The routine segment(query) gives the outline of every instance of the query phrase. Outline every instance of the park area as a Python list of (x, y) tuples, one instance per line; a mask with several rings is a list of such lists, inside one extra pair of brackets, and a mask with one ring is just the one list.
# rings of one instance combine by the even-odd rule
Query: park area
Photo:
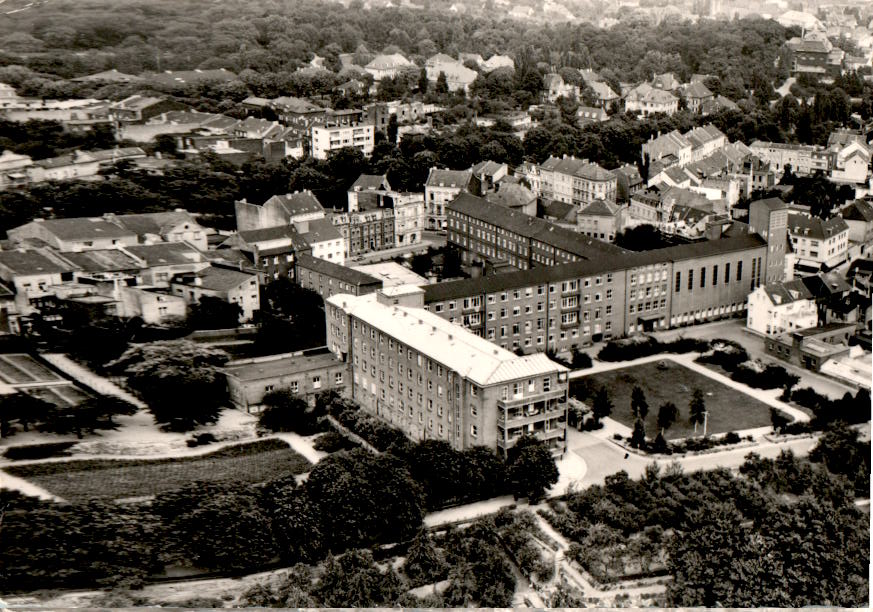
[(182, 487), (196, 481), (215, 483), (258, 483), (309, 471), (311, 464), (286, 443), (276, 438), (231, 446), (200, 456), (146, 460), (82, 460), (13, 465), (3, 468), (10, 474), (27, 480), (70, 502), (81, 502), (89, 499), (114, 500), (147, 497)]
[[(689, 402), (695, 389), (700, 389), (703, 393), (708, 415), (707, 434), (723, 433), (767, 426), (771, 424), (769, 406), (748, 395), (727, 386), (709, 377), (687, 368), (669, 359), (627, 367), (596, 373), (573, 380), (570, 387), (570, 395), (589, 404), (595, 391), (602, 386), (606, 389), (613, 404), (611, 418), (632, 429), (635, 420), (631, 408), (631, 395), (634, 387), (639, 386), (644, 392), (649, 408), (645, 423), (648, 436), (654, 436), (657, 432), (657, 418), (659, 406), (667, 402), (673, 402), (679, 410), (679, 418), (664, 434), (668, 440), (688, 437), (694, 435), (694, 427), (689, 420)], [(698, 426), (698, 434), (702, 433)]]

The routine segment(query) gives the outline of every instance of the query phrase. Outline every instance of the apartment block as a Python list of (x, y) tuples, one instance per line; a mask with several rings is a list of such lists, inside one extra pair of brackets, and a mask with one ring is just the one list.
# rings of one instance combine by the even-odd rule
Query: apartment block
[(617, 178), (615, 174), (587, 160), (565, 155), (561, 158), (551, 157), (541, 164), (528, 164), (520, 166), (515, 175), (522, 176), (528, 180), (535, 195), (545, 198), (573, 204), (582, 207), (592, 203), (597, 200), (604, 200), (612, 203), (616, 203), (617, 187)]
[(374, 145), (375, 129), (373, 124), (356, 124), (354, 125), (339, 125), (335, 126), (321, 125), (315, 125), (310, 128), (312, 155), (315, 159), (323, 160), (327, 159), (330, 153), (345, 147), (352, 147), (358, 149), (367, 156), (371, 155)]
[(344, 293), (357, 296), (373, 292), (382, 288), (382, 280), (351, 268), (305, 254), (300, 254), (296, 261), (296, 280), (298, 284), (305, 288), (315, 291), (325, 299), (335, 294)]
[(327, 334), (329, 349), (348, 364), (351, 371), (350, 394), (366, 411), (401, 429), (413, 440), (435, 439), (445, 441), (458, 451), (483, 445), (504, 455), (523, 434), (534, 435), (546, 441), (556, 456), (566, 451), (566, 425), (568, 382), (567, 369), (551, 360), (543, 353), (520, 356), (494, 345), (465, 329), (421, 308), (423, 294), (421, 289), (392, 288), (399, 291), (384, 291), (361, 297), (337, 294), (326, 300)]
[(745, 312), (747, 294), (762, 284), (764, 256), (767, 244), (756, 234), (677, 246), (640, 253), (612, 255), (565, 264), (423, 286), (425, 308), (449, 321), (463, 326), (506, 349), (521, 349), (525, 352), (552, 350), (563, 351), (625, 334), (663, 329), (741, 315)]

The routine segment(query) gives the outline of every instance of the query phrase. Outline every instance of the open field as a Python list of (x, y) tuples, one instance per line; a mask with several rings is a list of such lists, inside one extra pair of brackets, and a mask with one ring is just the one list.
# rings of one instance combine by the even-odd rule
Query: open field
[(645, 420), (647, 435), (654, 437), (657, 432), (657, 415), (659, 407), (665, 402), (672, 401), (680, 411), (679, 420), (664, 433), (667, 439), (683, 438), (694, 434), (694, 427), (688, 421), (689, 414), (688, 405), (694, 389), (699, 387), (704, 393), (708, 414), (707, 433), (722, 433), (766, 426), (770, 425), (769, 407), (751, 396), (739, 392), (670, 360), (663, 360), (585, 376), (571, 381), (570, 394), (585, 402), (600, 385), (606, 387), (614, 406), (610, 417), (629, 427), (633, 427), (634, 420), (631, 410), (631, 394), (634, 386), (640, 386), (644, 391), (650, 409)]
[(232, 446), (201, 456), (148, 460), (88, 460), (41, 463), (5, 467), (8, 473), (28, 480), (71, 502), (96, 498), (110, 500), (148, 496), (175, 489), (195, 481), (256, 483), (308, 471), (311, 464), (282, 440), (270, 439), (251, 443)]

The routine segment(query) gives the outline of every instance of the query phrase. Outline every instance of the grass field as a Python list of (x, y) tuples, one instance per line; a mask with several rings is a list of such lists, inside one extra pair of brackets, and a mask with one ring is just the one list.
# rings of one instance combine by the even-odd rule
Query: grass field
[(750, 396), (669, 360), (663, 360), (662, 366), (655, 362), (590, 375), (571, 381), (570, 394), (585, 402), (599, 386), (605, 386), (614, 406), (610, 417), (632, 428), (634, 421), (631, 410), (631, 394), (634, 386), (640, 386), (644, 391), (650, 410), (645, 420), (647, 435), (653, 438), (657, 433), (657, 415), (659, 407), (670, 400), (679, 408), (680, 418), (664, 433), (667, 439), (683, 438), (694, 434), (694, 427), (688, 421), (689, 414), (688, 405), (694, 389), (699, 387), (704, 393), (708, 413), (707, 433), (721, 433), (771, 425), (769, 407)]
[(231, 446), (203, 456), (150, 460), (86, 460), (13, 466), (4, 469), (10, 474), (26, 479), (71, 502), (93, 499), (111, 500), (154, 495), (181, 487), (194, 481), (256, 483), (280, 477), (304, 473), (310, 469), (310, 463), (281, 440), (270, 439), (251, 443)]

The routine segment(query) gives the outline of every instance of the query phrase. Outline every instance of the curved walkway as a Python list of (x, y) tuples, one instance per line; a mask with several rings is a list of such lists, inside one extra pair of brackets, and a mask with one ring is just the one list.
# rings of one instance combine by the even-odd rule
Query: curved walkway
[(105, 378), (95, 373), (61, 353), (43, 353), (41, 357), (74, 380), (88, 387), (101, 394), (115, 397), (123, 400), (139, 408), (147, 408), (146, 404), (136, 397)]

